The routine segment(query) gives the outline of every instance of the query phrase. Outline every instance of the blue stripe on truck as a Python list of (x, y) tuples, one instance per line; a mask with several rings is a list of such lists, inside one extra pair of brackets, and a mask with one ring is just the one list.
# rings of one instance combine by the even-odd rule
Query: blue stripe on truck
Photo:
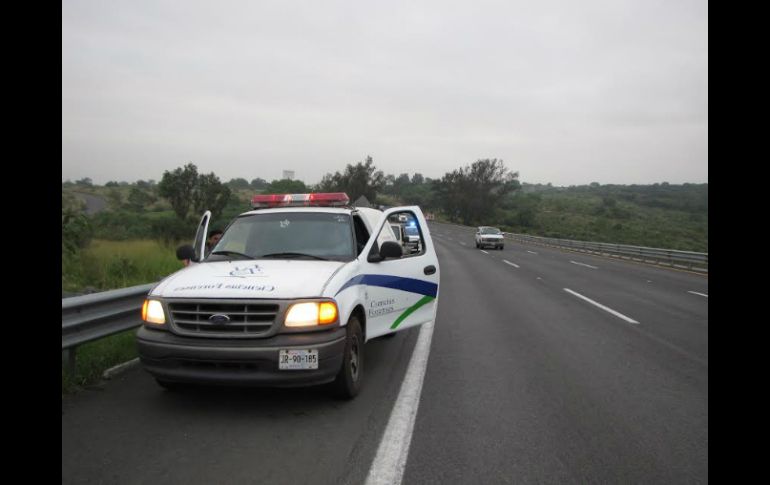
[(356, 276), (345, 283), (335, 295), (337, 295), (347, 288), (358, 285), (377, 286), (401, 290), (433, 297), (437, 297), (438, 288), (437, 284), (422, 280), (391, 275), (382, 275), (366, 274)]

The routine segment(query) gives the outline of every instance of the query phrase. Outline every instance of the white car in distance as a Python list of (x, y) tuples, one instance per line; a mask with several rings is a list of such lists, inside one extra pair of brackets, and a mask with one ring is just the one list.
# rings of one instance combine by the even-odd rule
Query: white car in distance
[(476, 248), (482, 248), (488, 246), (502, 250), (504, 247), (504, 233), (495, 227), (485, 226), (481, 226), (477, 228), (475, 238)]

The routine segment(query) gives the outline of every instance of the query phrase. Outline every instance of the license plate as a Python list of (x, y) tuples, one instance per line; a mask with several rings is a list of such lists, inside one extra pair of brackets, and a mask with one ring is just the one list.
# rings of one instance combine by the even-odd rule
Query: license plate
[(302, 350), (287, 350), (283, 349), (279, 351), (279, 370), (290, 370), (313, 369), (318, 369), (318, 349)]

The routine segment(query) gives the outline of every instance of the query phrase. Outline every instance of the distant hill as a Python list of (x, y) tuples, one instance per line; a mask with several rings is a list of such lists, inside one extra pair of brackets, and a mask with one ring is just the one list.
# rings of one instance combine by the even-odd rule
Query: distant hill
[(508, 230), (543, 236), (674, 249), (708, 252), (708, 184), (601, 185), (597, 184), (567, 187), (558, 187), (524, 183), (520, 191), (508, 197), (496, 215)]

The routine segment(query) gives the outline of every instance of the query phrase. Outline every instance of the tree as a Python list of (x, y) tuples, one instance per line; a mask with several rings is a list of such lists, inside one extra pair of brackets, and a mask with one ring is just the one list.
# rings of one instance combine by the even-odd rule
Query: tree
[(146, 206), (154, 202), (155, 201), (155, 197), (138, 187), (132, 187), (128, 195), (127, 204), (129, 209), (136, 212), (142, 212)]
[(93, 230), (87, 217), (78, 211), (70, 209), (62, 209), (62, 255), (67, 254), (74, 254), (82, 248), (86, 247), (90, 241)]
[(231, 188), (236, 190), (239, 189), (247, 189), (250, 187), (249, 183), (246, 179), (242, 178), (234, 178), (227, 182), (227, 186)]
[(386, 179), (382, 171), (376, 170), (371, 156), (367, 156), (366, 161), (354, 165), (348, 164), (344, 173), (326, 174), (318, 185), (318, 190), (324, 192), (346, 192), (352, 202), (364, 195), (370, 202), (374, 202), (376, 199), (377, 192), (381, 191), (385, 184)]
[(78, 185), (83, 186), (87, 186), (89, 187), (93, 185), (92, 180), (91, 178), (87, 177), (84, 178), (76, 181), (75, 184)]
[(492, 213), (491, 209), (495, 208), (502, 201), (506, 194), (519, 189), (518, 172), (509, 172), (505, 166), (503, 160), (493, 159), (481, 159), (470, 165), (447, 174), (439, 181), (434, 183), (434, 189), (443, 208), (452, 221), (460, 221), (466, 225), (474, 225), (486, 222), (493, 223), (489, 218)]
[(420, 185), (424, 183), (424, 179), (423, 175), (419, 173), (415, 173), (412, 178), (410, 182), (414, 185)]
[(193, 163), (189, 163), (182, 168), (178, 168), (171, 172), (165, 170), (162, 179), (158, 185), (160, 196), (168, 199), (174, 211), (179, 219), (185, 220), (193, 203), (193, 195), (198, 177), (197, 167)]
[(397, 187), (402, 188), (402, 187), (410, 184), (410, 178), (408, 174), (407, 173), (403, 173), (396, 177), (394, 183)]
[[(190, 215), (194, 217), (209, 209), (214, 217), (218, 216), (229, 200), (232, 193), (230, 189), (222, 183), (214, 173), (199, 175), (196, 165), (189, 163), (182, 168), (177, 168), (173, 172), (165, 171), (162, 179), (158, 186), (160, 195), (168, 200), (179, 219), (186, 220)], [(195, 213), (190, 214), (191, 207)]]
[(339, 172), (335, 172), (334, 174), (327, 173), (322, 179), (320, 183), (318, 184), (317, 189), (320, 192), (338, 192), (345, 191), (345, 183), (343, 179), (343, 175)]
[(228, 202), (232, 193), (229, 187), (221, 183), (218, 177), (213, 172), (198, 177), (194, 193), (194, 215), (200, 215), (206, 210), (210, 210), (213, 217), (218, 217)]
[(267, 181), (261, 178), (256, 178), (251, 181), (249, 185), (254, 189), (256, 190), (260, 190), (264, 188), (268, 185)]
[(270, 184), (266, 186), (264, 192), (271, 194), (284, 194), (305, 193), (310, 192), (310, 190), (305, 183), (299, 180), (284, 179), (280, 180), (273, 180)]
[(112, 188), (106, 195), (109, 202), (109, 206), (114, 210), (118, 210), (122, 206), (123, 202), (123, 198), (120, 190)]
[(68, 191), (62, 191), (62, 197), (61, 199), (62, 203), (61, 207), (63, 213), (67, 211), (73, 213), (80, 213), (85, 211), (86, 205), (84, 200), (76, 196), (72, 193)]

